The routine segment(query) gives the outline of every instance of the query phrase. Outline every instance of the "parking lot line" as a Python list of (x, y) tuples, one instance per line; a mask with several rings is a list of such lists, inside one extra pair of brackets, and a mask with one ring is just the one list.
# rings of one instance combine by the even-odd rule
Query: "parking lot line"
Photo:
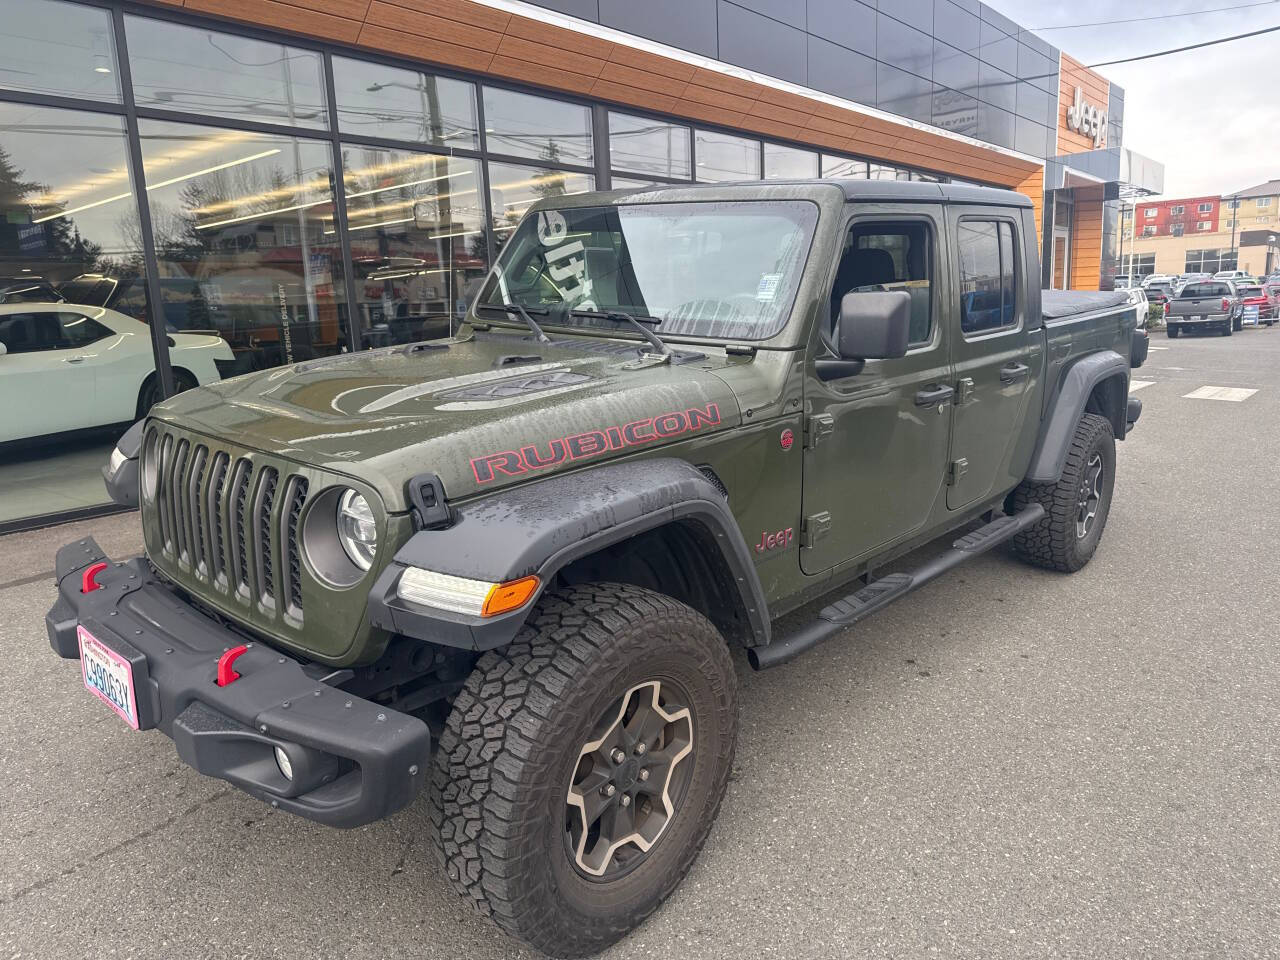
[(1131, 380), (1130, 385), (1130, 393), (1132, 393), (1152, 385), (1157, 381), (1150, 380)]
[(1183, 395), (1184, 398), (1193, 399), (1199, 399), (1218, 400), (1232, 402), (1241, 402), (1247, 399), (1258, 391), (1254, 389), (1213, 386), (1207, 385), (1196, 389), (1190, 393)]

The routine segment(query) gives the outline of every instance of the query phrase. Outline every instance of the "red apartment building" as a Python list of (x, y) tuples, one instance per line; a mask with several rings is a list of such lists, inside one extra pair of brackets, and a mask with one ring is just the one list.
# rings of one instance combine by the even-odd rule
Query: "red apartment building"
[(1138, 237), (1171, 236), (1189, 236), (1198, 233), (1216, 233), (1219, 228), (1220, 196), (1205, 196), (1192, 198), (1164, 200), (1158, 202), (1138, 204), (1135, 209), (1136, 221), (1135, 231)]

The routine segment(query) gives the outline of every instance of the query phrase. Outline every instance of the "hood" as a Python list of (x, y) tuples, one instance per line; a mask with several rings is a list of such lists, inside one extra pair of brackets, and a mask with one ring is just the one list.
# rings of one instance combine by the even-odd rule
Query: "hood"
[(637, 342), (557, 334), (550, 345), (497, 331), (474, 333), (468, 338), (345, 354), (238, 377), (192, 390), (157, 406), (152, 415), (175, 425), (320, 468), (359, 478), (375, 486), (391, 511), (407, 510), (405, 482), (422, 471), (438, 474), (450, 500), (557, 472), (739, 425), (741, 415), (733, 393), (717, 373), (730, 362), (721, 349), (683, 348), (684, 362), (654, 363), (641, 358)]

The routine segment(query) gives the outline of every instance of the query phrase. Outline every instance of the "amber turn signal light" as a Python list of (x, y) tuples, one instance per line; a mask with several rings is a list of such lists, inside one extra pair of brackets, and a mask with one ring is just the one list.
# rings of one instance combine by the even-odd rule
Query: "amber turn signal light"
[(517, 609), (527, 603), (537, 591), (540, 580), (535, 574), (516, 580), (494, 585), (489, 591), (482, 608), (481, 617), (491, 617)]

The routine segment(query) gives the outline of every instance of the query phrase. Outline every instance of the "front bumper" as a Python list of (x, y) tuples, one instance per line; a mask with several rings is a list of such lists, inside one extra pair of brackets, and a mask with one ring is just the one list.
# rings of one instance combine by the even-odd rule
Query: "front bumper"
[[(62, 546), (57, 555), (58, 598), (45, 620), (52, 650), (67, 659), (79, 659), (78, 625), (131, 663), (140, 729), (157, 728), (174, 740), (180, 758), (201, 773), (228, 781), (265, 803), (332, 826), (355, 827), (385, 817), (411, 803), (425, 783), (431, 735), (422, 720), (346, 693), (333, 686), (344, 674), (302, 663), (261, 643), (251, 643), (233, 665), (240, 677), (224, 686), (216, 685), (217, 661), (224, 652), (245, 642), (244, 638), (185, 602), (178, 593), (157, 578), (143, 558), (109, 564), (95, 579), (100, 588), (82, 592), (82, 575), (87, 567), (107, 559), (92, 537)], [(275, 747), (282, 747), (292, 761), (293, 781), (284, 778), (275, 760)]]

